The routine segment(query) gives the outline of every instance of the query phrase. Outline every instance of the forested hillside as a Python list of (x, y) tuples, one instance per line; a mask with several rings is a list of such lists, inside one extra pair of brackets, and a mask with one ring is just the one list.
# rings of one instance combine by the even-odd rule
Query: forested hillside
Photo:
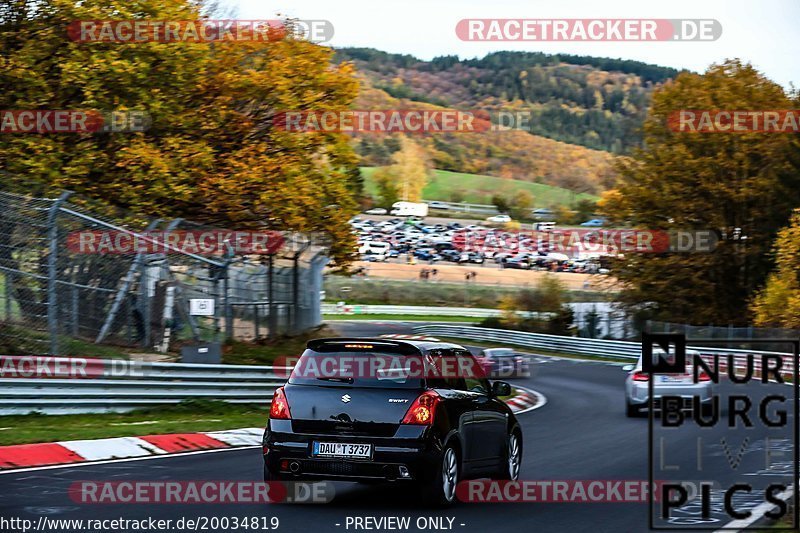
[(408, 55), (391, 54), (372, 49), (347, 48), (337, 50), (336, 61), (351, 60), (373, 86), (398, 98), (466, 109), (498, 110), (507, 109), (531, 111), (533, 118), (529, 132), (552, 139), (619, 154), (641, 144), (640, 126), (644, 119), (653, 88), (676, 75), (675, 69), (628, 60), (568, 55), (553, 55), (529, 52), (496, 52), (479, 59), (460, 61), (454, 56), (437, 57), (427, 63)]
[[(429, 61), (422, 61), (409, 55), (392, 54), (367, 48), (337, 49), (335, 62), (352, 61), (361, 80), (361, 87), (355, 108), (362, 109), (445, 107), (468, 111), (523, 112), (531, 117), (527, 127), (519, 130), (491, 131), (478, 134), (457, 133), (414, 136), (414, 140), (424, 147), (433, 168), (458, 172), (482, 174), (558, 186), (577, 192), (597, 194), (612, 185), (616, 176), (613, 166), (614, 159), (641, 145), (641, 128), (654, 88), (677, 74), (676, 70), (635, 61), (567, 55), (557, 56), (539, 53), (498, 52), (479, 59), (460, 61), (454, 56), (439, 57)], [(363, 166), (387, 166), (400, 145), (397, 135), (359, 134), (353, 140)]]

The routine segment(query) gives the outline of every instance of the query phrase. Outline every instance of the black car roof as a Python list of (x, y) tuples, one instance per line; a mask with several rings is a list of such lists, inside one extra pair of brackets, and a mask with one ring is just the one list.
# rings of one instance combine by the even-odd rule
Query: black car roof
[(375, 337), (335, 337), (327, 338), (313, 339), (307, 343), (307, 348), (314, 350), (323, 345), (333, 343), (351, 342), (356, 343), (379, 343), (401, 347), (412, 347), (424, 352), (434, 349), (465, 349), (463, 346), (452, 343), (432, 340), (420, 339), (402, 339)]

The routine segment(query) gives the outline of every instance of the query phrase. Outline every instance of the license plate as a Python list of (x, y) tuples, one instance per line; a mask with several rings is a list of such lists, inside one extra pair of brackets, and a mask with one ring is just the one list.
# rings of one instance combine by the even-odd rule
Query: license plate
[(360, 444), (333, 442), (322, 442), (314, 441), (312, 455), (326, 457), (339, 457), (365, 459), (371, 458), (372, 452), (372, 445), (368, 444)]
[(669, 376), (664, 375), (660, 376), (660, 383), (683, 383), (685, 378), (681, 377)]

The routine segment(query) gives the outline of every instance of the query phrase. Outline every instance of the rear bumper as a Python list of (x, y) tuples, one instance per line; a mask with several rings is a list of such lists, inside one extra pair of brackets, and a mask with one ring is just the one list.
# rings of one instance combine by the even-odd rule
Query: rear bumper
[[(654, 407), (660, 407), (661, 397), (679, 397), (683, 400), (684, 407), (689, 408), (695, 397), (703, 404), (711, 403), (713, 395), (713, 385), (710, 383), (699, 383), (686, 386), (667, 386), (659, 385), (654, 388)], [(633, 383), (628, 390), (628, 402), (632, 405), (646, 406), (648, 402), (649, 390), (647, 383)]]
[[(429, 428), (421, 426), (401, 426), (393, 437), (367, 437), (361, 436), (294, 433), (290, 420), (271, 420), (264, 434), (263, 447), (265, 466), (272, 472), (290, 479), (311, 480), (379, 481), (384, 480), (429, 480), (441, 459), (442, 445)], [(312, 445), (314, 441), (371, 444), (373, 451), (371, 459), (324, 458), (312, 456)]]

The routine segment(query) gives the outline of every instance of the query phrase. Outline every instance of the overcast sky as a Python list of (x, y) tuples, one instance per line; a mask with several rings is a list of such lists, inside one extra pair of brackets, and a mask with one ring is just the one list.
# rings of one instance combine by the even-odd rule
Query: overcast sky
[[(451, 54), (465, 58), (480, 57), (491, 51), (518, 50), (576, 54), (630, 59), (701, 72), (710, 64), (734, 57), (749, 61), (770, 78), (788, 88), (790, 81), (800, 87), (800, 0), (671, 0), (660, 2), (636, 0), (407, 0), (220, 0), (235, 10), (239, 19), (268, 19), (280, 14), (302, 19), (324, 19), (333, 22), (336, 34), (329, 44), (336, 47), (354, 46), (375, 48), (384, 51), (411, 54), (422, 59)], [(622, 18), (717, 19), (724, 30), (719, 40), (712, 42), (463, 42), (455, 34), (456, 23), (463, 18), (519, 18), (542, 19), (579, 18)]]

